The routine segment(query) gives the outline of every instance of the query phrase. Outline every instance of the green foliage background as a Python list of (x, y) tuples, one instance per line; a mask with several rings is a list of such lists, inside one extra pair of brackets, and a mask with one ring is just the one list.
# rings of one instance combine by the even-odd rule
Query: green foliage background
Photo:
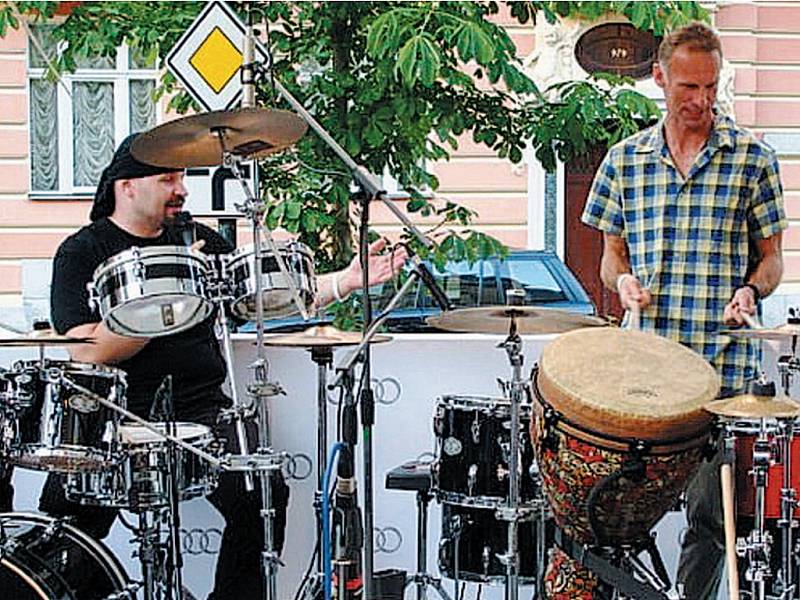
[[(450, 201), (431, 199), (439, 183), (427, 166), (450, 157), (463, 133), (515, 163), (522, 160), (523, 150), (529, 143), (547, 169), (555, 169), (556, 159), (567, 160), (598, 144), (610, 145), (658, 113), (652, 102), (621, 85), (627, 82), (612, 76), (558, 85), (556, 99), (544, 95), (524, 72), (509, 34), (493, 21), (502, 4), (494, 1), (431, 2), (277, 2), (231, 2), (245, 20), (249, 18), (265, 33), (274, 56), (274, 74), (358, 162), (377, 175), (388, 170), (411, 195), (407, 210), (437, 217), (432, 232), (437, 244), (433, 257), (440, 264), (447, 258), (471, 259), (502, 252), (499, 242), (469, 227), (475, 213)], [(262, 190), (271, 196), (267, 225), (286, 228), (315, 249), (319, 272), (344, 267), (353, 253), (353, 216), (350, 174), (319, 138), (310, 133), (291, 151), (263, 160), (260, 167)], [(203, 7), (203, 2), (82, 2), (64, 19), (55, 21), (54, 35), (64, 48), (53, 60), (57, 72), (72, 71), (81, 56), (112, 55), (123, 41), (148, 58), (163, 58)], [(567, 18), (595, 20), (610, 12), (625, 15), (636, 27), (659, 33), (694, 19), (709, 18), (696, 2), (666, 1), (642, 2), (627, 1), (597, 2), (508, 1), (509, 12), (520, 23)], [(39, 22), (52, 19), (56, 2), (0, 2), (0, 35), (18, 24), (20, 12)], [(284, 107), (264, 77), (258, 91), (259, 105)], [(178, 92), (169, 103), (180, 112), (193, 107), (190, 97)], [(166, 72), (157, 91), (158, 96), (176, 91), (174, 78)]]

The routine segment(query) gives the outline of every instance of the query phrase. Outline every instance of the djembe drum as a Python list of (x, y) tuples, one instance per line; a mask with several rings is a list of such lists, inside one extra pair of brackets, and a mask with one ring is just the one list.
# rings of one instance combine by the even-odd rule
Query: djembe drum
[[(532, 381), (535, 414), (531, 433), (545, 492), (558, 527), (574, 542), (609, 547), (644, 545), (651, 529), (675, 503), (699, 465), (709, 438), (710, 416), (701, 409), (718, 394), (718, 378), (713, 368), (700, 356), (676, 343), (649, 333), (608, 328), (581, 329), (561, 335), (545, 347)], [(545, 577), (548, 596), (551, 600), (591, 599), (599, 581), (593, 574), (555, 548)]]

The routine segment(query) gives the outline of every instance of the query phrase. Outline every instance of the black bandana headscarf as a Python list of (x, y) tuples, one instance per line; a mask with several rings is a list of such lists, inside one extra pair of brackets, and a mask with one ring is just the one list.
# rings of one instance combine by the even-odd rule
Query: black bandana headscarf
[(113, 213), (115, 206), (114, 181), (121, 179), (132, 179), (183, 170), (179, 168), (159, 167), (140, 162), (130, 152), (131, 144), (137, 134), (133, 134), (124, 139), (115, 152), (110, 164), (106, 167), (101, 175), (94, 198), (94, 202), (90, 214), (91, 221), (96, 221)]

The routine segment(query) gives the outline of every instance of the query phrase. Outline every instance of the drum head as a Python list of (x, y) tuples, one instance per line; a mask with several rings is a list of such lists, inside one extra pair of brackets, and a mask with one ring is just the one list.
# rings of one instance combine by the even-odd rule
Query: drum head
[[(167, 441), (152, 431), (140, 425), (127, 424), (119, 426), (119, 436), (120, 440), (123, 445), (134, 446), (152, 444), (157, 444)], [(201, 438), (209, 434), (211, 430), (207, 427), (199, 424), (178, 422), (176, 425), (177, 437), (182, 440), (191, 440)], [(154, 426), (160, 431), (166, 431), (166, 427), (164, 423), (155, 423)]]
[(712, 417), (701, 407), (716, 397), (719, 385), (716, 371), (699, 355), (677, 343), (651, 333), (609, 328), (587, 328), (563, 334), (546, 346), (541, 355), (538, 387), (545, 400), (568, 420), (577, 425), (598, 433), (617, 437), (653, 441), (689, 439), (706, 431)]

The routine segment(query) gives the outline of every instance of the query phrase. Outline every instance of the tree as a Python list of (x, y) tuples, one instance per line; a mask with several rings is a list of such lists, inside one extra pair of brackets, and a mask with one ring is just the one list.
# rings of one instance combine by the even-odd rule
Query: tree
[[(433, 233), (439, 243), (433, 258), (442, 263), (446, 257), (474, 259), (501, 251), (499, 242), (469, 228), (473, 212), (450, 201), (436, 202), (420, 190), (435, 190), (439, 183), (425, 165), (447, 158), (458, 146), (458, 137), (465, 133), (513, 162), (521, 161), (524, 147), (531, 142), (545, 166), (554, 167), (554, 152), (563, 160), (597, 142), (608, 143), (628, 131), (613, 121), (633, 108), (647, 116), (655, 107), (633, 92), (613, 93), (590, 81), (564, 85), (561, 101), (548, 102), (521, 68), (513, 42), (504, 29), (493, 21), (500, 9), (498, 2), (394, 2), (233, 2), (243, 18), (265, 24), (274, 58), (273, 72), (359, 163), (378, 175), (388, 170), (411, 195), (407, 210), (440, 218)], [(263, 190), (272, 196), (267, 225), (285, 228), (316, 249), (319, 271), (341, 267), (352, 257), (351, 178), (325, 144), (315, 135), (307, 135), (293, 150), (264, 160), (259, 167)], [(56, 71), (72, 71), (79, 56), (111, 55), (123, 41), (146, 56), (163, 58), (201, 9), (203, 2), (84, 2), (76, 4), (67, 18), (56, 24), (52, 34), (64, 44), (54, 63)], [(636, 27), (661, 31), (707, 14), (695, 2), (564, 2), (506, 2), (513, 16), (523, 24), (542, 16), (552, 22), (562, 17), (595, 19), (610, 11), (625, 15)], [(17, 11), (45, 19), (52, 16), (56, 3), (48, 2), (0, 3), (0, 36), (7, 26), (18, 26)], [(579, 110), (589, 97), (596, 113), (608, 113), (613, 132), (604, 120), (579, 126), (563, 116), (579, 113), (592, 122), (591, 113)], [(266, 77), (257, 91), (260, 105), (279, 105)], [(187, 95), (179, 93), (171, 98), (171, 106), (183, 112), (193, 105)], [(174, 92), (175, 79), (165, 72), (157, 95)], [(619, 79), (605, 78), (613, 87), (622, 83)]]

